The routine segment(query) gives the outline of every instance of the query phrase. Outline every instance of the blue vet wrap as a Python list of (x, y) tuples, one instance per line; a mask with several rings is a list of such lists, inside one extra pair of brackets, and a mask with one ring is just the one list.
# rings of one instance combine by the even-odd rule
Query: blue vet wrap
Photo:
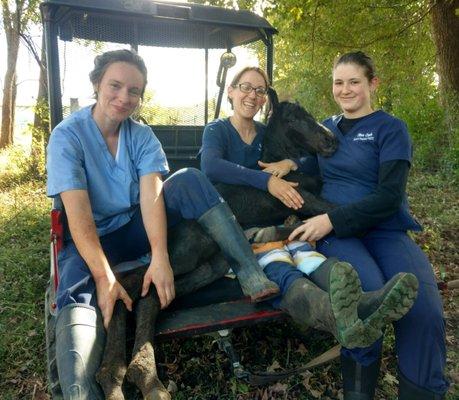
[(280, 308), (280, 303), (282, 299), (282, 296), (284, 296), (294, 281), (300, 278), (304, 278), (304, 274), (300, 270), (294, 266), (288, 263), (275, 261), (267, 265), (263, 270), (266, 275), (268, 279), (274, 282), (279, 286), (280, 290), (280, 295), (275, 298), (270, 300), (272, 306), (276, 308)]

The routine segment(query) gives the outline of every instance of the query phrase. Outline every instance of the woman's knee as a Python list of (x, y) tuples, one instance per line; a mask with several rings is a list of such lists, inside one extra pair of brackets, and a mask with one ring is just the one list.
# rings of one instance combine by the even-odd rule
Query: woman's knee
[(411, 320), (411, 323), (419, 326), (423, 325), (430, 326), (443, 326), (444, 322), (443, 308), (441, 298), (436, 285), (420, 282), (417, 297), (411, 309), (401, 321), (407, 319)]
[(200, 184), (203, 182), (206, 182), (203, 184), (210, 184), (210, 182), (206, 176), (199, 170), (195, 168), (190, 167), (188, 168), (183, 168), (177, 171), (173, 174), (165, 181), (165, 185), (169, 185), (172, 184), (177, 185)]
[(378, 290), (384, 285), (385, 280), (380, 268), (363, 243), (359, 239), (353, 238), (345, 238), (343, 239), (331, 236), (322, 240), (317, 243), (317, 250), (327, 257), (336, 257), (338, 260), (350, 263), (357, 272), (361, 281), (363, 290), (367, 291)]

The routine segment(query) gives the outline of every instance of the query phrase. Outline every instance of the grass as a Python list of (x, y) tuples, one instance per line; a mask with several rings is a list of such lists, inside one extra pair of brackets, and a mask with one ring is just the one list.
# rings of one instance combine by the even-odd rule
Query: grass
[[(19, 153), (6, 162), (5, 154), (0, 154), (0, 316), (0, 375), (0, 398), (4, 400), (15, 399), (48, 399), (46, 377), (46, 365), (43, 312), (45, 290), (49, 273), (48, 242), (50, 201), (46, 198), (43, 178), (34, 170), (32, 180), (29, 165)], [(218, 348), (213, 338), (207, 336), (172, 341), (158, 345), (157, 360), (164, 383), (173, 380), (179, 389), (174, 399), (293, 399), (340, 398), (339, 364), (335, 362), (312, 371), (266, 387), (254, 388), (232, 377), (228, 359)], [(414, 236), (432, 261), (438, 278), (448, 280), (459, 279), (458, 237), (459, 195), (455, 181), (441, 174), (417, 173), (411, 176), (409, 188), (411, 206), (415, 215), (425, 227), (425, 231)], [(329, 335), (312, 331), (303, 336), (290, 323), (279, 323), (235, 330), (233, 341), (244, 365), (252, 370), (275, 370), (298, 367), (336, 343)], [(457, 306), (457, 291), (442, 293), (446, 312), (448, 353), (447, 374), (458, 383), (459, 364), (457, 328), (459, 321)], [(396, 399), (395, 359), (393, 355), (393, 333), (390, 328), (386, 336), (378, 399)], [(458, 385), (450, 389), (447, 399), (451, 400), (459, 397)]]

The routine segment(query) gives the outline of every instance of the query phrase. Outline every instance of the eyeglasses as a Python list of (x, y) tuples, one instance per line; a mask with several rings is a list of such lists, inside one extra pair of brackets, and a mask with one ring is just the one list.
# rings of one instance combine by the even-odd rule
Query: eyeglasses
[(239, 87), (240, 91), (244, 93), (248, 94), (255, 90), (256, 97), (264, 97), (267, 93), (267, 89), (261, 86), (256, 88), (254, 87), (249, 83), (240, 83), (234, 86), (235, 87)]

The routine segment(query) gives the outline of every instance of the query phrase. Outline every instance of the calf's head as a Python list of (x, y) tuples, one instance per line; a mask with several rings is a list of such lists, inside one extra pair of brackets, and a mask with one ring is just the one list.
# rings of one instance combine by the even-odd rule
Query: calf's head
[(285, 102), (278, 103), (273, 102), (273, 111), (268, 123), (268, 127), (264, 142), (264, 150), (263, 159), (266, 161), (276, 161), (287, 158), (296, 158), (310, 154), (319, 154), (326, 157), (331, 156), (336, 150), (338, 145), (338, 141), (333, 133), (324, 126), (316, 121), (299, 103)]

